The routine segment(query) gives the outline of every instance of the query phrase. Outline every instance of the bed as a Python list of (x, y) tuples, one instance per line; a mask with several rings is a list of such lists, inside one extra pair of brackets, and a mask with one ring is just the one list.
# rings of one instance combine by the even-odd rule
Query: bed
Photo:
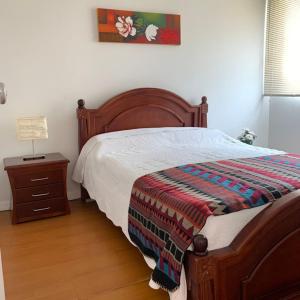
[[(285, 196), (265, 209), (249, 210), (247, 217), (239, 218), (239, 214), (229, 214), (238, 216), (231, 226), (231, 234), (222, 241), (218, 233), (213, 236), (207, 229), (194, 237), (193, 245), (186, 253), (184, 262), (186, 278), (182, 279), (181, 283), (187, 287), (188, 299), (193, 300), (220, 299), (224, 300), (243, 299), (297, 299), (300, 295), (300, 224), (300, 192), (296, 191)], [(177, 136), (184, 136), (194, 128), (207, 128), (207, 120), (208, 106), (206, 97), (202, 97), (202, 103), (198, 106), (192, 106), (183, 99), (171, 92), (159, 89), (146, 88), (129, 91), (113, 98), (97, 109), (87, 109), (83, 100), (78, 101), (77, 115), (79, 124), (79, 149), (89, 152), (94, 148), (93, 142), (98, 134), (111, 133), (109, 137), (116, 136), (121, 132), (132, 132), (135, 128), (138, 135), (139, 129), (143, 129), (142, 134), (157, 136), (157, 129), (162, 142), (166, 130)], [(121, 216), (114, 216), (114, 209), (110, 210), (100, 204), (100, 208), (117, 226), (121, 226), (126, 236), (126, 224), (120, 224)], [(224, 136), (218, 132), (214, 132), (215, 135), (227, 142), (230, 150), (230, 143), (239, 143)], [(83, 201), (89, 197), (87, 190), (81, 185), (81, 197)], [(94, 199), (96, 195), (91, 186), (87, 188)], [(106, 174), (113, 171), (111, 165), (107, 165)], [(236, 148), (246, 149), (244, 145), (235, 144)], [(173, 295), (173, 299), (182, 299), (180, 294)], [(226, 153), (225, 149), (219, 149), (219, 155)], [(252, 148), (248, 148), (247, 157), (251, 154)], [(89, 150), (83, 146), (92, 143)], [(257, 151), (268, 152), (269, 150), (257, 149)], [(201, 130), (197, 130), (196, 133), (202, 136)], [(159, 165), (154, 167), (158, 169), (164, 165)], [(125, 173), (127, 166), (122, 166)], [(215, 148), (215, 140), (211, 146)], [(122, 210), (116, 207), (115, 211)], [(165, 128), (162, 133), (160, 128)], [(186, 149), (181, 149), (183, 154)]]

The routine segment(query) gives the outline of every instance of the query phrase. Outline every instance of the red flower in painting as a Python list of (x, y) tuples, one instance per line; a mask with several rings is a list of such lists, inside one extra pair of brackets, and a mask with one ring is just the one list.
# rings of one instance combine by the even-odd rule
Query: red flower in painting
[(125, 18), (123, 15), (122, 17), (118, 17), (118, 21), (115, 25), (119, 32), (119, 34), (126, 38), (129, 36), (127, 35), (135, 36), (136, 34), (136, 29), (137, 28), (133, 27), (133, 21), (131, 17), (129, 16)]
[(162, 28), (160, 29), (159, 40), (160, 42), (166, 44), (180, 44), (180, 35), (178, 31), (176, 30), (166, 28)]

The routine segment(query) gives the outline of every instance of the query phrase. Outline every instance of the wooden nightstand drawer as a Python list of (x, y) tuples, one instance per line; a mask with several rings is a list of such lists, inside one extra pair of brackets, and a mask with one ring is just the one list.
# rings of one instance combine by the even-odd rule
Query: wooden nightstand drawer
[(12, 224), (13, 224), (50, 217), (71, 213), (67, 196), (67, 185), (66, 181), (67, 175), (67, 168), (69, 160), (59, 153), (47, 153), (44, 159), (28, 160), (24, 160), (23, 157), (12, 157), (4, 159), (4, 167), (8, 174), (13, 196)]
[(65, 197), (64, 196), (64, 186), (62, 183), (60, 184), (45, 185), (33, 187), (28, 188), (16, 189), (16, 203), (18, 204), (22, 203), (38, 201), (46, 199), (57, 198)]
[(65, 214), (65, 204), (64, 199), (58, 198), (56, 199), (51, 199), (32, 202), (33, 203), (21, 204), (17, 205), (16, 210), (16, 212), (18, 216), (18, 222), (23, 222), (31, 220), (38, 219), (45, 217), (55, 216), (58, 215)]
[(25, 174), (16, 175), (14, 178), (15, 185), (16, 189), (26, 187), (37, 186), (55, 183), (63, 182), (64, 179), (62, 170), (54, 170), (52, 171), (38, 171), (36, 172), (32, 171), (31, 173)]

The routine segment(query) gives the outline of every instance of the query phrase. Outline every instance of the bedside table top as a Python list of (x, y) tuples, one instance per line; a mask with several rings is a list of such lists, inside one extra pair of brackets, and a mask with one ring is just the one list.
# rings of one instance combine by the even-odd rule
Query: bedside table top
[(26, 167), (42, 165), (57, 163), (68, 162), (70, 161), (66, 158), (60, 153), (47, 153), (49, 154), (45, 154), (45, 158), (44, 159), (30, 160), (25, 161), (23, 160), (23, 156), (6, 158), (4, 160), (4, 168), (5, 170), (15, 168)]

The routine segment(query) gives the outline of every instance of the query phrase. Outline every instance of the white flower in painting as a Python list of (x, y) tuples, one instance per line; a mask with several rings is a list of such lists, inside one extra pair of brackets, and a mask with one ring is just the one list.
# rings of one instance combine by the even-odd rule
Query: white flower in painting
[(131, 17), (129, 16), (125, 18), (123, 15), (122, 17), (118, 17), (118, 21), (115, 25), (119, 32), (119, 34), (126, 38), (130, 35), (133, 36), (137, 35), (136, 34), (136, 29), (137, 28), (133, 27), (133, 21)]
[(151, 42), (151, 41), (156, 39), (158, 29), (160, 28), (152, 24), (151, 24), (147, 26), (145, 33), (146, 37), (149, 42)]

